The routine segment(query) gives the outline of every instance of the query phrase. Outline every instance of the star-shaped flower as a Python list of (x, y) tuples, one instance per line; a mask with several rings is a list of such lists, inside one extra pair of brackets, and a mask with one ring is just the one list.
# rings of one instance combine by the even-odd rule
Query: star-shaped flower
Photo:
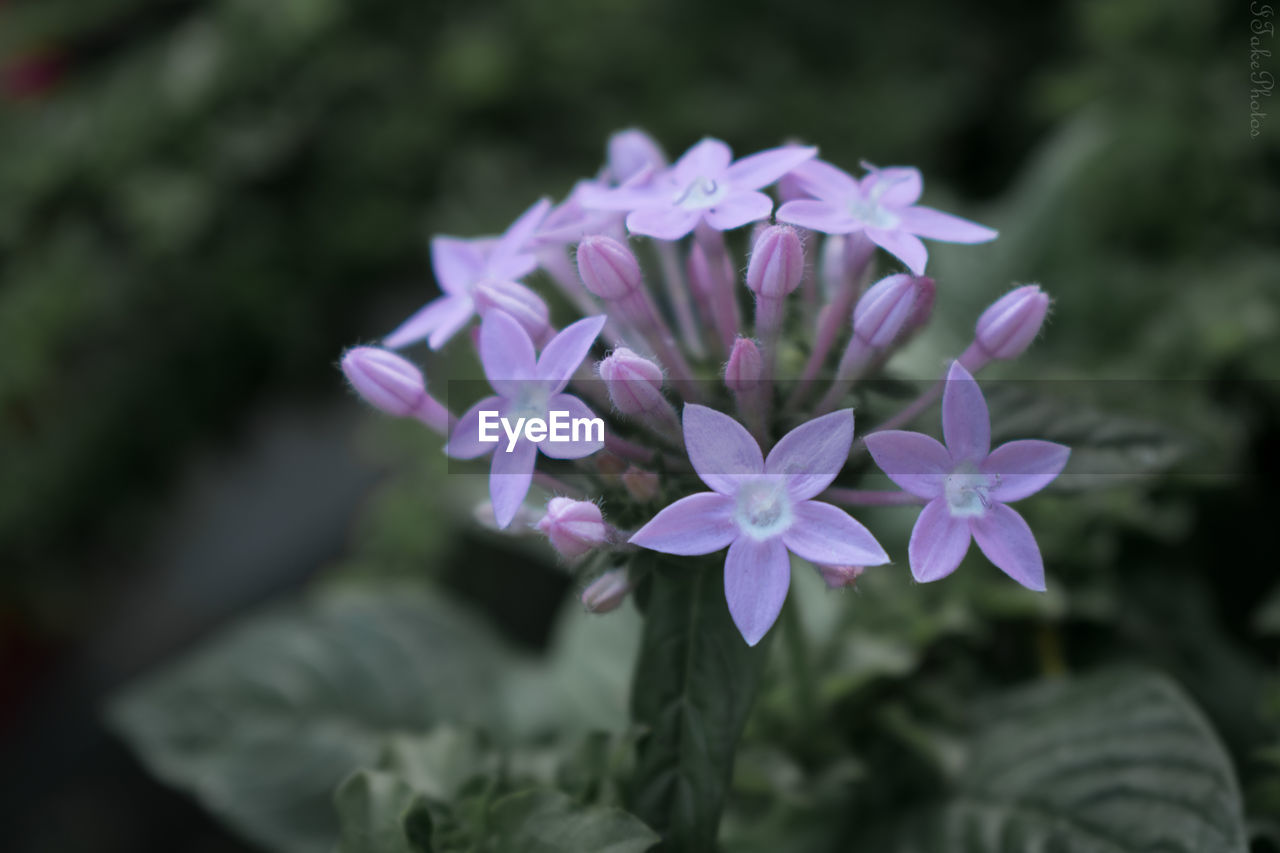
[[(431, 261), (437, 283), (444, 293), (421, 308), (384, 339), (383, 345), (397, 350), (426, 338), (431, 349), (439, 349), (477, 313), (472, 293), (477, 284), (488, 279), (526, 290), (516, 280), (532, 272), (537, 266), (537, 258), (527, 251), (533, 235), (551, 208), (551, 202), (544, 198), (528, 209), (498, 239), (468, 240), (439, 235), (431, 241)], [(529, 293), (535, 300), (537, 294)]]
[(480, 326), (479, 351), (486, 378), (497, 394), (481, 400), (458, 420), (445, 451), (451, 458), (472, 459), (493, 452), (490, 474), (490, 494), (497, 526), (506, 528), (518, 511), (530, 487), (538, 451), (553, 459), (579, 459), (602, 449), (602, 441), (553, 441), (549, 438), (535, 443), (521, 435), (509, 451), (505, 435), (498, 444), (480, 441), (480, 412), (494, 411), (514, 424), (521, 418), (540, 418), (546, 421), (551, 411), (567, 411), (571, 419), (596, 417), (578, 397), (563, 392), (574, 372), (586, 356), (607, 319), (603, 316), (588, 317), (565, 328), (548, 342), (536, 359), (534, 346), (523, 326), (502, 311), (488, 311)]
[(689, 234), (701, 222), (723, 232), (768, 217), (773, 208), (772, 198), (759, 191), (817, 154), (815, 147), (785, 146), (760, 152), (733, 162), (731, 149), (722, 141), (708, 138), (694, 145), (670, 168), (656, 175), (642, 187), (627, 188), (584, 194), (583, 203), (597, 208), (629, 211), (626, 221), (628, 231), (664, 240), (677, 240)]
[(764, 459), (759, 446), (744, 427), (728, 416), (701, 405), (689, 404), (684, 408), (683, 429), (687, 451), (697, 474), (712, 491), (693, 494), (667, 506), (630, 538), (631, 544), (674, 555), (702, 555), (728, 547), (724, 575), (726, 597), (732, 618), (749, 646), (757, 644), (775, 622), (787, 594), (790, 577), (788, 551), (816, 564), (868, 566), (888, 563), (888, 555), (865, 527), (836, 506), (812, 500), (833, 481), (845, 463), (852, 442), (854, 418), (849, 408), (810, 421), (787, 433)]
[(924, 274), (928, 253), (920, 237), (956, 243), (980, 243), (995, 239), (998, 232), (984, 226), (916, 203), (922, 192), (922, 177), (918, 169), (906, 167), (873, 168), (860, 180), (825, 162), (813, 160), (800, 165), (793, 173), (796, 185), (815, 198), (788, 201), (777, 210), (777, 220), (830, 234), (849, 234), (862, 230), (870, 240), (898, 258), (917, 276)]
[(883, 431), (869, 434), (864, 441), (877, 464), (902, 489), (928, 501), (914, 527), (908, 547), (911, 570), (917, 581), (928, 582), (947, 576), (959, 566), (973, 538), (993, 563), (1024, 587), (1042, 592), (1045, 588), (1043, 560), (1032, 532), (1023, 517), (1005, 504), (1036, 494), (1058, 476), (1068, 460), (1071, 448), (1043, 440), (1010, 441), (990, 451), (990, 417), (983, 394), (974, 378), (957, 362), (951, 365), (943, 397), (942, 418), (946, 447), (928, 435), (904, 431)]

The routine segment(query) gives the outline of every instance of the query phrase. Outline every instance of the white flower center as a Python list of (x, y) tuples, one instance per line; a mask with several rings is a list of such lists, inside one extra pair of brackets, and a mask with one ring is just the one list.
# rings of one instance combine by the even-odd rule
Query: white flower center
[(780, 534), (790, 527), (792, 520), (792, 503), (782, 478), (752, 480), (741, 486), (736, 495), (735, 520), (743, 532), (754, 539), (763, 540)]
[(728, 182), (703, 176), (699, 176), (691, 182), (676, 196), (674, 203), (681, 208), (688, 210), (707, 208), (713, 206), (724, 198), (728, 193)]
[(865, 199), (859, 198), (851, 200), (848, 204), (849, 214), (866, 226), (884, 229), (891, 229), (897, 226), (901, 218), (891, 212), (879, 203), (878, 198), (881, 192), (873, 192), (871, 197)]
[(549, 395), (546, 389), (540, 383), (533, 381), (523, 382), (516, 396), (510, 399), (510, 405), (505, 416), (514, 424), (519, 418), (546, 418), (548, 413)]
[(979, 472), (973, 463), (965, 461), (944, 478), (944, 494), (953, 517), (963, 518), (983, 515), (991, 505), (992, 500), (989, 496), (990, 489), (995, 485), (998, 478)]

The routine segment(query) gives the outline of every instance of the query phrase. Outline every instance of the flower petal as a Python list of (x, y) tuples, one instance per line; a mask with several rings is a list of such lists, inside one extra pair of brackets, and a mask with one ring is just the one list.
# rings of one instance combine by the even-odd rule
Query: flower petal
[(913, 576), (918, 582), (925, 583), (940, 579), (952, 573), (959, 565), (967, 552), (971, 539), (970, 527), (967, 520), (953, 517), (945, 499), (938, 498), (929, 502), (922, 511), (914, 526), (908, 548), (909, 561)]
[(889, 562), (888, 555), (870, 532), (859, 522), (840, 508), (819, 501), (803, 501), (794, 505), (792, 525), (782, 535), (783, 542), (789, 550), (802, 558), (814, 563), (832, 565), (880, 565)]
[(905, 231), (874, 228), (866, 228), (866, 234), (869, 239), (903, 262), (914, 275), (923, 275), (928, 257), (927, 249), (917, 237)]
[(735, 624), (749, 646), (755, 646), (774, 624), (784, 603), (790, 582), (790, 565), (785, 547), (778, 536), (762, 541), (741, 536), (731, 544), (725, 562), (724, 576), (725, 592), (729, 610)]
[(517, 254), (512, 256), (491, 257), (487, 262), (485, 272), (486, 276), (498, 280), (517, 281), (534, 271), (538, 265), (537, 257), (532, 254)]
[(734, 504), (731, 498), (712, 492), (702, 492), (685, 497), (667, 506), (630, 538), (629, 543), (651, 550), (683, 556), (708, 554), (725, 548), (739, 536), (739, 528), (731, 516)]
[(441, 346), (469, 320), (475, 310), (470, 296), (446, 294), (427, 303), (383, 339), (383, 346), (394, 349), (402, 348), (429, 337), (432, 348), (437, 349)]
[(802, 146), (782, 146), (753, 154), (739, 160), (728, 167), (727, 176), (735, 190), (756, 190), (773, 183), (801, 164), (813, 158), (817, 153), (817, 148)]
[(845, 208), (830, 201), (802, 199), (788, 202), (780, 206), (776, 214), (777, 220), (828, 234), (848, 234), (862, 229), (862, 223), (851, 215)]
[(676, 183), (682, 186), (700, 178), (710, 178), (715, 179), (721, 177), (732, 161), (732, 153), (730, 147), (722, 141), (712, 138), (705, 138), (686, 151), (672, 167), (672, 175)]
[(892, 481), (906, 491), (919, 497), (931, 499), (942, 496), (944, 479), (953, 467), (951, 455), (942, 444), (930, 436), (916, 432), (893, 430), (883, 430), (866, 435), (864, 441), (875, 462)]
[(745, 192), (735, 192), (704, 212), (706, 220), (713, 228), (723, 231), (733, 229), (754, 221), (767, 218), (773, 208), (772, 198), (760, 192), (749, 191)]
[(988, 408), (980, 388), (969, 372), (956, 361), (952, 363), (948, 373), (942, 404), (942, 417), (944, 438), (952, 459), (956, 462), (967, 460), (977, 463), (986, 457), (990, 449), (990, 422)]
[(841, 203), (859, 196), (859, 185), (857, 179), (832, 164), (816, 159), (799, 164), (791, 173), (803, 190), (817, 198)]
[(860, 185), (865, 194), (892, 208), (898, 208), (913, 205), (921, 197), (923, 186), (922, 176), (919, 170), (913, 167), (886, 167), (879, 169), (875, 169), (861, 180)]
[(548, 382), (551, 394), (557, 393), (563, 390), (571, 377), (586, 357), (607, 320), (606, 315), (598, 315), (577, 321), (559, 332), (544, 348), (536, 363), (536, 375), (538, 379)]
[(897, 212), (901, 228), (920, 237), (956, 243), (974, 244), (994, 240), (998, 235), (997, 231), (965, 219), (924, 206), (913, 206)]
[(997, 484), (989, 491), (990, 497), (1002, 502), (1009, 502), (1025, 498), (1041, 490), (1056, 478), (1068, 461), (1071, 451), (1067, 446), (1043, 440), (1019, 440), (1006, 443), (996, 448), (979, 466), (981, 472), (998, 476)]
[(484, 274), (485, 258), (483, 251), (473, 241), (445, 236), (437, 236), (432, 239), (430, 245), (431, 263), (436, 280), (442, 291), (452, 294), (465, 293), (471, 284)]
[(479, 347), (481, 360), (486, 377), (493, 388), (503, 397), (513, 397), (519, 392), (519, 383), (535, 378), (535, 364), (534, 345), (527, 332), (514, 318), (502, 311), (490, 310), (485, 316), (481, 325)]
[[(593, 435), (603, 435), (603, 430), (598, 431), (588, 426), (584, 431), (580, 428), (578, 441), (572, 440), (572, 427), (569, 441), (550, 441), (550, 431), (547, 439), (537, 444), (544, 455), (556, 459), (579, 459), (597, 452), (604, 447), (602, 438), (597, 440), (590, 440)], [(593, 420), (597, 417), (585, 403), (572, 394), (554, 394), (548, 402), (548, 425), (550, 430), (550, 412), (567, 411), (571, 426), (573, 421), (582, 419)]]
[(735, 494), (740, 477), (763, 474), (764, 462), (758, 443), (742, 425), (728, 415), (698, 404), (686, 404), (683, 413), (683, 432), (688, 455), (699, 477), (714, 491), (727, 495)]
[(529, 491), (537, 455), (537, 448), (533, 443), (521, 438), (509, 453), (504, 445), (494, 453), (491, 465), (489, 483), (491, 500), (497, 526), (504, 530), (516, 515)]
[(490, 258), (494, 260), (501, 260), (519, 255), (530, 243), (535, 232), (551, 209), (553, 203), (547, 198), (541, 198), (512, 223), (499, 239)]
[(670, 206), (664, 206), (634, 210), (626, 216), (626, 226), (631, 233), (644, 235), (657, 239), (672, 241), (680, 239), (692, 231), (704, 212), (700, 210), (691, 210)]
[(770, 452), (765, 463), (765, 473), (787, 476), (787, 492), (796, 500), (807, 500), (814, 497), (830, 485), (843, 468), (848, 457), (854, 430), (854, 417), (851, 409), (843, 409), (814, 419), (795, 428), (785, 435)]
[(500, 418), (505, 410), (505, 400), (496, 396), (490, 396), (483, 399), (467, 410), (456, 423), (445, 448), (445, 454), (456, 459), (473, 459), (503, 446), (502, 432), (500, 427), (495, 431), (499, 438), (499, 442), (480, 442), (479, 435), (480, 411), (498, 411)]
[(982, 551), (994, 564), (1017, 582), (1031, 590), (1045, 591), (1045, 584), (1043, 560), (1034, 536), (1027, 523), (1016, 511), (1002, 503), (994, 502), (984, 515), (970, 519), (970, 525), (974, 537)]

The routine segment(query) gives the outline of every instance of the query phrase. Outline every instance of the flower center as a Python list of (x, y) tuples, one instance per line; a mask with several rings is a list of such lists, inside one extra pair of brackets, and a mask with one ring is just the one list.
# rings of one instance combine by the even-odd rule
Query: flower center
[(879, 203), (878, 198), (882, 191), (877, 184), (868, 198), (861, 198), (850, 200), (848, 207), (849, 213), (857, 220), (867, 226), (876, 228), (889, 229), (896, 227), (900, 220), (898, 216), (888, 210)]
[(539, 383), (530, 381), (522, 384), (517, 396), (510, 398), (510, 406), (505, 416), (514, 424), (519, 418), (546, 418), (548, 411), (549, 396), (544, 387), (539, 387)]
[(745, 483), (739, 488), (736, 497), (735, 519), (743, 532), (757, 540), (768, 539), (785, 531), (792, 523), (792, 511), (791, 500), (781, 479), (762, 479)]
[(674, 203), (678, 206), (687, 210), (708, 208), (712, 206), (724, 198), (728, 192), (728, 188), (725, 182), (704, 176), (699, 176), (687, 185), (677, 196)]
[(993, 476), (978, 472), (974, 463), (965, 461), (944, 478), (944, 494), (953, 517), (974, 517), (983, 515), (992, 503), (989, 491), (995, 483)]

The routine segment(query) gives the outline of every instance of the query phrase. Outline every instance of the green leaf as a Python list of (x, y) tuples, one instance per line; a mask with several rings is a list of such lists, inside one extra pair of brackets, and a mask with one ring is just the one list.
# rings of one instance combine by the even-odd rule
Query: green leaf
[(1163, 676), (1129, 669), (1072, 681), (1045, 683), (980, 704), (973, 712), (977, 724), (944, 804), (912, 814), (892, 831), (893, 840), (877, 839), (875, 845), (857, 849), (987, 852), (1041, 850), (1069, 853), (1132, 853), (1157, 850), (1167, 853), (1243, 853), (1247, 848), (1240, 795), (1230, 761), (1205, 719), (1178, 687)]
[(583, 733), (600, 730), (621, 733), (629, 724), (627, 704), (640, 633), (640, 618), (630, 603), (609, 614), (588, 614), (576, 600), (570, 600), (559, 615), (548, 654), (542, 658), (522, 662), (513, 669), (504, 687), (513, 729), (517, 735), (530, 737), (544, 735), (549, 731)]
[(416, 797), (413, 788), (393, 773), (364, 770), (355, 774), (340, 786), (335, 797), (335, 803), (341, 826), (338, 853), (425, 853), (431, 848), (418, 846), (410, 842), (404, 823), (406, 817)]
[(630, 806), (640, 817), (663, 834), (671, 851), (705, 851), (714, 849), (719, 820), (732, 771), (735, 752), (748, 713), (756, 693), (765, 654), (764, 644), (749, 648), (730, 618), (723, 589), (723, 571), (718, 561), (669, 563), (648, 554), (641, 557), (652, 569), (640, 593), (646, 597), (646, 615), (632, 695), (633, 718), (646, 729), (637, 744), (637, 766)]
[(496, 850), (502, 853), (642, 853), (661, 840), (652, 830), (634, 816), (617, 808), (579, 805), (562, 792), (548, 790), (530, 790), (509, 795), (494, 803), (490, 816), (490, 824), (497, 841)]
[(195, 795), (206, 807), (259, 844), (287, 853), (328, 853), (339, 833), (331, 793), (353, 770), (376, 763), (388, 732), (430, 729), (437, 721), (462, 720), (477, 726), (499, 727), (499, 684), (504, 652), (485, 627), (457, 606), (413, 587), (373, 590), (340, 587), (326, 590), (307, 603), (274, 608), (220, 637), (188, 659), (128, 689), (110, 708), (110, 720), (158, 777)]

